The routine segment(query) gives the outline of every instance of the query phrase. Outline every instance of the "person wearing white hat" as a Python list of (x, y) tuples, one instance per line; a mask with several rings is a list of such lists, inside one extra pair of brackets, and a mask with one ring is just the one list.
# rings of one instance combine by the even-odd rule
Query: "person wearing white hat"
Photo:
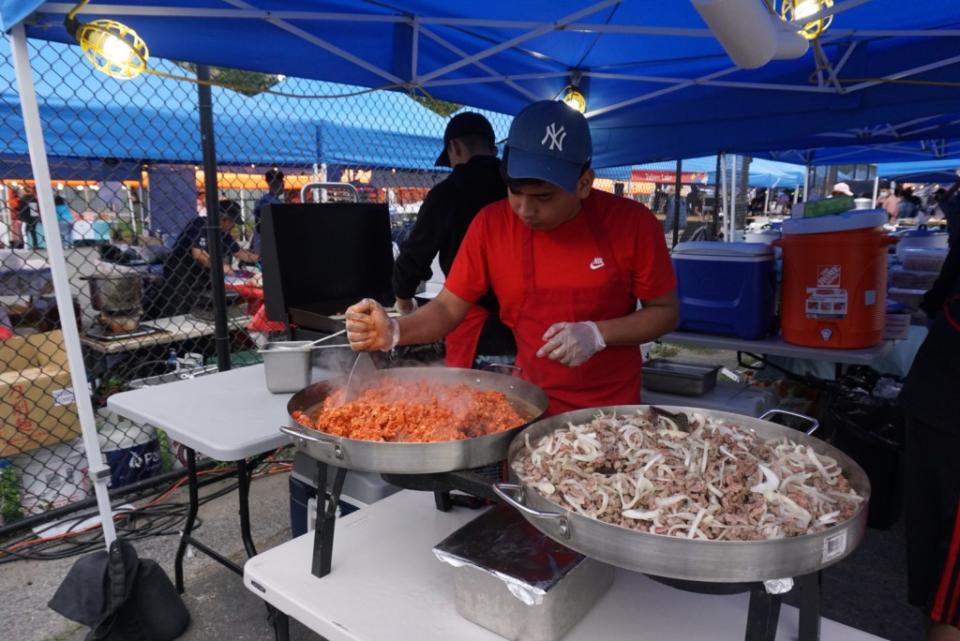
[(840, 182), (835, 184), (832, 190), (831, 197), (845, 196), (850, 197), (854, 196), (853, 192), (848, 184), (844, 182)]

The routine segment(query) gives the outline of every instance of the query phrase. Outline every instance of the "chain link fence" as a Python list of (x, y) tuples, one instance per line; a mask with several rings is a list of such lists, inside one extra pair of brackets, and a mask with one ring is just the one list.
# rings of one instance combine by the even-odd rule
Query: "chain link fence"
[[(31, 40), (30, 51), (62, 238), (103, 450), (112, 473), (112, 488), (132, 485), (180, 466), (176, 447), (158, 430), (117, 417), (106, 410), (106, 398), (120, 391), (216, 371), (212, 293), (217, 286), (226, 288), (232, 366), (258, 363), (257, 347), (279, 328), (266, 320), (257, 252), (259, 212), (264, 203), (336, 200), (345, 192), (338, 188), (302, 189), (311, 183), (348, 183), (363, 201), (388, 204), (395, 242), (404, 239), (428, 190), (447, 175), (434, 167), (447, 117), (460, 107), (433, 100), (309, 80), (213, 68), (213, 95), (218, 183), (226, 277), (224, 284), (210, 282), (197, 92), (193, 65), (151, 59), (151, 68), (164, 73), (121, 82), (92, 70), (77, 47)], [(6, 528), (90, 498), (90, 488), (47, 260), (45, 232), (39, 218), (8, 39), (0, 40), (0, 444), (0, 527)], [(630, 195), (629, 170), (604, 173), (597, 186)], [(487, 113), (499, 140), (506, 137), (510, 117)]]

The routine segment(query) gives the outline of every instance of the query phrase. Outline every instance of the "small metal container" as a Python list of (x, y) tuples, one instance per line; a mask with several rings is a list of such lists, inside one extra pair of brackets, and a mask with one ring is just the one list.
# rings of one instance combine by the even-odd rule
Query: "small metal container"
[(107, 275), (100, 274), (81, 277), (88, 282), (92, 307), (95, 311), (118, 312), (140, 308), (142, 299), (141, 275), (135, 273)]
[(498, 505), (458, 530), (434, 548), (436, 557), (456, 568), (452, 571), (456, 609), (461, 616), (512, 641), (558, 641), (587, 614), (612, 584), (614, 571), (613, 567), (573, 552), (529, 526), (519, 513), (504, 505)]
[(652, 391), (688, 396), (702, 396), (713, 390), (716, 385), (718, 374), (721, 368), (717, 366), (685, 363), (664, 359), (655, 359), (644, 363), (642, 381), (643, 387)]
[(278, 341), (267, 343), (266, 347), (257, 352), (263, 357), (266, 383), (268, 390), (273, 393), (290, 393), (297, 392), (310, 385), (311, 367), (311, 356), (310, 341)]

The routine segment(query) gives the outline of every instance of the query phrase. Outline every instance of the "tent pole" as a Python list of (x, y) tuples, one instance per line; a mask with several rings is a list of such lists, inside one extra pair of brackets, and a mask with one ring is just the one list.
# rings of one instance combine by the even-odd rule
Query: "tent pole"
[(714, 207), (713, 218), (711, 222), (711, 239), (715, 240), (717, 237), (720, 210), (721, 178), (722, 165), (721, 164), (722, 152), (718, 152), (716, 158), (715, 184), (714, 187)]
[(737, 187), (736, 167), (737, 165), (737, 154), (731, 154), (731, 179), (730, 184), (731, 186), (729, 194), (730, 201), (729, 234), (727, 242), (734, 242), (736, 229), (736, 209)]
[(47, 242), (47, 252), (71, 378), (88, 466), (88, 472), (94, 487), (106, 546), (108, 551), (116, 536), (107, 484), (110, 478), (110, 469), (104, 462), (100, 451), (95, 418), (85, 368), (78, 327), (73, 306), (72, 295), (55, 208), (53, 192), (24, 26), (20, 23), (12, 29), (12, 51), (24, 125), (41, 218)]
[(220, 222), (213, 112), (212, 107), (212, 90), (210, 85), (205, 83), (210, 79), (209, 65), (197, 65), (198, 95), (205, 192), (207, 212), (207, 238), (213, 298), (215, 327), (215, 341), (218, 371), (225, 371), (231, 369), (229, 339), (227, 326), (222, 247), (222, 232)]
[(804, 184), (803, 189), (803, 201), (805, 204), (808, 200), (809, 193), (809, 176), (811, 168), (809, 164), (805, 166)]
[(717, 213), (719, 214), (721, 203), (722, 205), (724, 218), (724, 227), (723, 225), (725, 239), (727, 234), (726, 230), (727, 226), (728, 209), (727, 202), (727, 187), (726, 164), (726, 159), (725, 154), (722, 153), (718, 155), (722, 160), (721, 170), (719, 174), (719, 196), (717, 200)]
[(879, 175), (875, 175), (874, 181), (873, 192), (873, 207), (876, 207), (879, 195)]
[(774, 185), (777, 184), (775, 180), (774, 184), (766, 188), (765, 193), (764, 209), (763, 214), (766, 216), (769, 211), (770, 195)]
[(679, 241), (679, 231), (680, 203), (682, 183), (682, 162), (679, 158), (676, 162), (676, 170), (674, 191), (673, 224), (673, 231), (672, 246), (675, 248)]

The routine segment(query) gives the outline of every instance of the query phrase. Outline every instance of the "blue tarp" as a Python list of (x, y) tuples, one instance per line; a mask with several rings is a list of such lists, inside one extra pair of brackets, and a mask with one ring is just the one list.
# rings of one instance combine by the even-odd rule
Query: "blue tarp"
[[(956, 89), (948, 83), (960, 81), (960, 39), (895, 36), (892, 32), (955, 28), (960, 21), (960, 9), (954, 0), (914, 0), (905, 12), (902, 0), (872, 0), (839, 13), (821, 42), (825, 55), (835, 64), (845, 61), (838, 78), (844, 93), (817, 84), (812, 51), (800, 59), (775, 61), (757, 70), (736, 70), (689, 2), (653, 3), (639, 0), (560, 2), (552, 0), (487, 0), (483, 2), (440, 0), (395, 0), (388, 5), (370, 0), (314, 0), (310, 2), (252, 0), (245, 14), (219, 0), (157, 0), (146, 10), (131, 0), (118, 0), (109, 6), (109, 14), (136, 29), (150, 45), (151, 55), (371, 87), (402, 88), (422, 81), (434, 97), (511, 114), (533, 100), (555, 98), (578, 70), (588, 73), (581, 85), (587, 96), (595, 142), (597, 166), (613, 166), (726, 151), (737, 153), (811, 147), (810, 137), (825, 131), (883, 124), (917, 116), (947, 113), (956, 108)], [(32, 2), (0, 2), (0, 19), (6, 29), (40, 6), (27, 25), (29, 36), (69, 42), (63, 23), (65, 6)], [(903, 85), (872, 81), (893, 74), (912, 82), (933, 80), (937, 83)], [(485, 52), (480, 67), (468, 63), (453, 69), (463, 55)], [(414, 60), (414, 15), (422, 27)], [(572, 22), (575, 27), (553, 32), (551, 23)], [(103, 15), (94, 7), (85, 9), (82, 19)], [(362, 20), (319, 14), (363, 14)], [(643, 100), (611, 111), (605, 109), (639, 98)], [(193, 9), (210, 10), (199, 17)], [(675, 29), (669, 37), (660, 29)]]
[[(315, 163), (431, 170), (441, 147), (445, 119), (400, 93), (381, 92), (373, 109), (369, 95), (345, 97), (334, 100), (308, 100), (265, 94), (249, 97), (216, 86), (213, 90), (218, 159), (222, 163), (247, 163), (308, 165)], [(200, 142), (195, 85), (148, 75), (133, 82), (116, 80), (99, 73), (73, 73), (71, 67), (87, 65), (79, 48), (58, 43), (39, 43), (40, 54), (33, 57), (34, 75), (49, 156), (63, 157), (115, 158), (200, 163)], [(3, 94), (0, 108), (0, 136), (4, 154), (27, 154), (18, 94)], [(297, 90), (309, 96), (353, 92), (358, 88), (315, 81), (297, 83)], [(181, 76), (189, 73), (168, 61), (156, 60), (152, 65), (160, 71)], [(9, 57), (9, 40), (0, 37), (0, 57)], [(13, 89), (13, 65), (2, 67), (10, 77), (4, 85)]]
[(877, 173), (880, 177), (903, 182), (934, 183), (952, 183), (958, 180), (957, 170), (960, 169), (960, 160), (942, 160), (936, 161), (897, 163), (882, 163), (877, 165)]
[[(768, 160), (760, 158), (754, 158), (750, 164), (749, 173), (749, 187), (765, 187), (794, 188), (803, 184), (804, 176), (804, 167), (793, 164)], [(702, 157), (682, 160), (682, 172), (706, 173), (706, 184), (716, 184), (716, 156)], [(636, 168), (641, 169), (668, 171), (675, 171), (676, 166), (675, 162), (644, 163)]]

